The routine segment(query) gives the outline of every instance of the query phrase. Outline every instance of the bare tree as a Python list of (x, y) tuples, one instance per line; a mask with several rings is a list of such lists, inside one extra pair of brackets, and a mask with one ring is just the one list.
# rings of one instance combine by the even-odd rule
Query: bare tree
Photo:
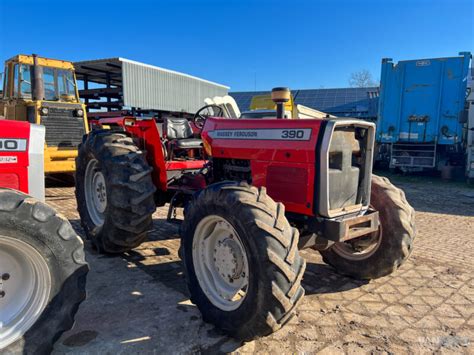
[(351, 88), (352, 87), (370, 87), (377, 86), (377, 84), (373, 79), (371, 73), (366, 69), (362, 69), (362, 70), (355, 72), (353, 72), (350, 76), (348, 81)]

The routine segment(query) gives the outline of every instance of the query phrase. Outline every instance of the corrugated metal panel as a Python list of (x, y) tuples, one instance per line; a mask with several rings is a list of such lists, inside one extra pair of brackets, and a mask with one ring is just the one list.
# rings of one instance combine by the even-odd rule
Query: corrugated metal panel
[(204, 105), (204, 99), (208, 97), (223, 96), (228, 93), (228, 87), (201, 79), (184, 74), (120, 58), (122, 65), (123, 89), (123, 95), (124, 105), (137, 108), (177, 112), (181, 112), (194, 113)]

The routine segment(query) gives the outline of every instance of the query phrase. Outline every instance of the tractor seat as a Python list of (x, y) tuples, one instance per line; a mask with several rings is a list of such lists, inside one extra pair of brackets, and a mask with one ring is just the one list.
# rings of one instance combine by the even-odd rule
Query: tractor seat
[(176, 148), (181, 149), (185, 149), (202, 148), (202, 139), (194, 138), (192, 129), (187, 119), (183, 118), (166, 118), (166, 128), (167, 138), (172, 141)]
[(179, 139), (175, 141), (175, 145), (177, 148), (184, 149), (201, 148), (203, 144), (202, 140), (197, 138), (189, 138), (185, 139)]

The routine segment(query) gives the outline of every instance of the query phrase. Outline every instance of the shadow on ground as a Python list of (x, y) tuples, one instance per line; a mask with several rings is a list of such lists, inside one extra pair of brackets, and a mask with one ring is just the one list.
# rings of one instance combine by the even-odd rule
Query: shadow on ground
[[(86, 241), (86, 250), (91, 269), (88, 285), (88, 299), (83, 305), (78, 315), (76, 328), (65, 335), (56, 348), (56, 353), (75, 352), (99, 351), (124, 353), (141, 351), (154, 347), (157, 351), (222, 353), (236, 351), (242, 344), (226, 335), (211, 325), (204, 323), (198, 309), (190, 302), (185, 282), (182, 264), (177, 255), (179, 244), (177, 233), (179, 226), (174, 223), (170, 224), (164, 219), (154, 219), (154, 230), (150, 235), (150, 240), (132, 251), (115, 256), (101, 255)], [(347, 278), (339, 275), (330, 267), (324, 264), (308, 261), (303, 283), (307, 295), (341, 292), (361, 286), (364, 282), (348, 282)], [(70, 221), (79, 235), (85, 237), (78, 219)], [(176, 337), (180, 338), (180, 345), (176, 346)], [(123, 334), (128, 334), (124, 339)]]
[(305, 289), (305, 294), (309, 295), (344, 292), (364, 285), (368, 283), (368, 281), (362, 280), (357, 280), (343, 276), (337, 273), (334, 268), (326, 264), (310, 262), (308, 260), (305, 274), (303, 278), (302, 284)]
[(74, 174), (62, 173), (56, 173), (54, 174), (48, 174), (45, 179), (45, 186), (48, 188), (55, 188), (74, 187), (75, 185), (75, 181)]

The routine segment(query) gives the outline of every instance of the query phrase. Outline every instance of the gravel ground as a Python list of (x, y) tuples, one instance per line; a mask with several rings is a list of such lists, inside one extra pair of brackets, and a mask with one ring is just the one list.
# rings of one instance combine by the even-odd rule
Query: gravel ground
[[(74, 354), (90, 353), (101, 354), (218, 352), (311, 353), (435, 353), (474, 353), (474, 249), (472, 241), (474, 237), (474, 190), (460, 183), (447, 183), (433, 178), (396, 176), (392, 179), (405, 190), (408, 200), (416, 209), (418, 235), (411, 258), (394, 274), (368, 283), (340, 276), (330, 267), (323, 263), (318, 253), (313, 251), (301, 251), (307, 261), (307, 270), (303, 280), (306, 296), (292, 321), (280, 331), (268, 337), (242, 344), (226, 336), (209, 324), (203, 322), (199, 312), (189, 300), (178, 255), (178, 224), (166, 223), (166, 208), (159, 208), (154, 216), (154, 228), (149, 241), (131, 252), (116, 257), (100, 256), (86, 242), (86, 255), (91, 267), (88, 282), (88, 298), (79, 308), (74, 329), (64, 334), (55, 347), (55, 354), (69, 353)], [(78, 233), (82, 234), (75, 203), (73, 188), (47, 188), (47, 201), (69, 218)]]

